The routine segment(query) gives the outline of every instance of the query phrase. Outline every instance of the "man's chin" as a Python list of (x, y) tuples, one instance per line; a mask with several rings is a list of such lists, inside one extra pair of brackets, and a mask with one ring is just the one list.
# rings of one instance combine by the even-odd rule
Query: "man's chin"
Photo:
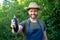
[(32, 19), (36, 19), (36, 17), (31, 17)]
[(36, 16), (30, 16), (30, 18), (35, 19), (38, 17)]

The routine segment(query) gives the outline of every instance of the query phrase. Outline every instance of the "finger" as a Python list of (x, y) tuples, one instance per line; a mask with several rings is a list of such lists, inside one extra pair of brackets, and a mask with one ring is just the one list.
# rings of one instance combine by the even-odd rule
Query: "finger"
[(11, 27), (13, 27), (14, 23), (12, 18), (11, 23)]
[(14, 22), (13, 18), (11, 21), (12, 22)]

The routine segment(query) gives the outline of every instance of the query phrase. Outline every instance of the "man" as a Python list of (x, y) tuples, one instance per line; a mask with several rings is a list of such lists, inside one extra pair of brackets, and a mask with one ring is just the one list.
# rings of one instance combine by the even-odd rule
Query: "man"
[(29, 14), (30, 18), (20, 23), (18, 27), (19, 27), (18, 31), (16, 33), (14, 30), (14, 25), (13, 18), (11, 22), (12, 32), (16, 34), (20, 33), (22, 30), (24, 35), (24, 40), (47, 40), (46, 32), (45, 28), (45, 24), (41, 21), (37, 19), (37, 15), (39, 10), (41, 10), (41, 9), (35, 2), (31, 2), (28, 7), (25, 7), (25, 10), (27, 10)]

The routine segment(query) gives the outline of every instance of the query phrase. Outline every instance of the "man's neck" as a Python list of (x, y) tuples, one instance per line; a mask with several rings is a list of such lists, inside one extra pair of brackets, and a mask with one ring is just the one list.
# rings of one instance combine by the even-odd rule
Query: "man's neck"
[(36, 17), (35, 19), (30, 18), (31, 22), (35, 22), (33, 23), (37, 22), (37, 21)]

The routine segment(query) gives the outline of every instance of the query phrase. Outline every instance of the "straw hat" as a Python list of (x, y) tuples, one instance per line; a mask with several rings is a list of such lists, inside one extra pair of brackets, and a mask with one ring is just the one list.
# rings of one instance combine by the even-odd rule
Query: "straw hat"
[(28, 9), (34, 8), (40, 10), (41, 9), (35, 2), (31, 2), (28, 7), (23, 8), (26, 10), (30, 10)]

